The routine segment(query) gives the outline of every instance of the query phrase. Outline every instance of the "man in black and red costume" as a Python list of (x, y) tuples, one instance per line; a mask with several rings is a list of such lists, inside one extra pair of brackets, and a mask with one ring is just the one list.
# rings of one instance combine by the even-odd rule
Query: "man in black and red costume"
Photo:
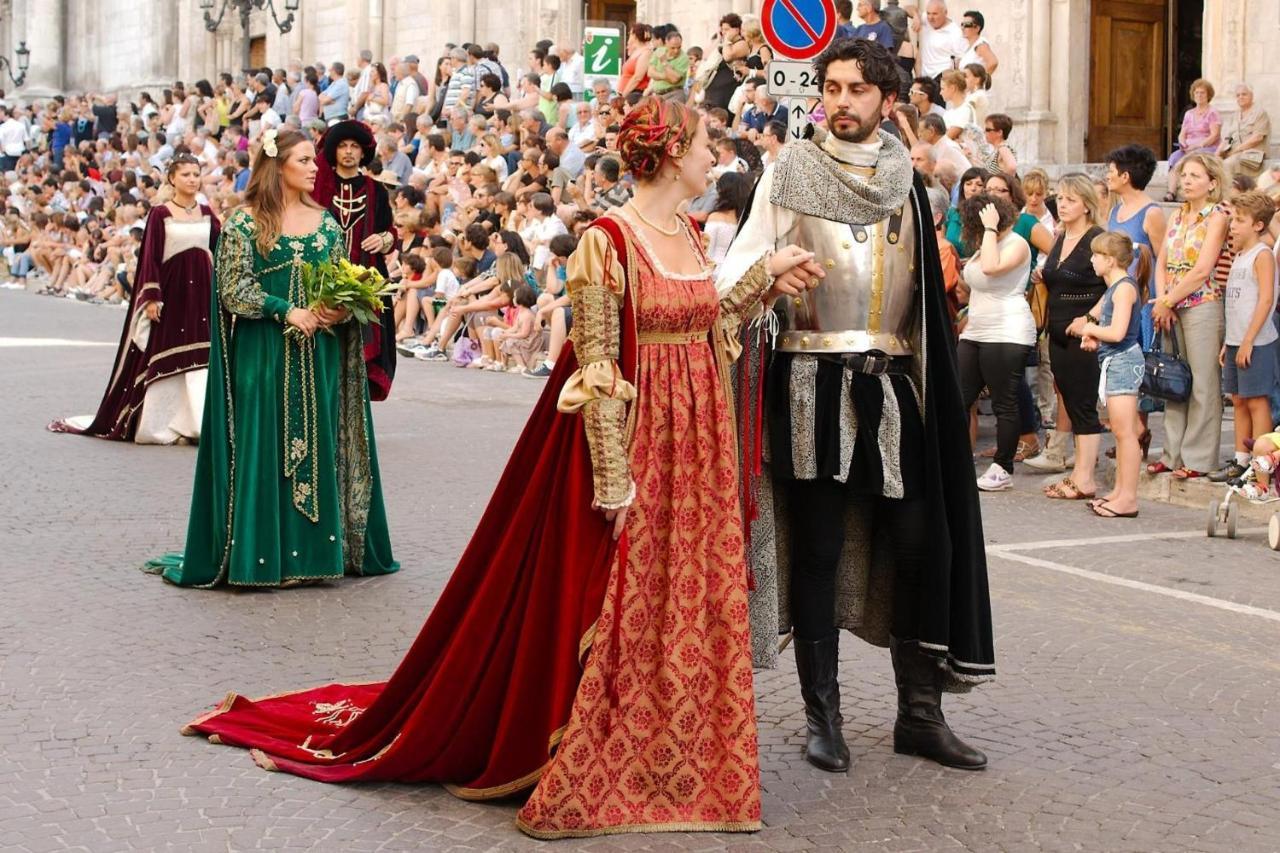
[(723, 288), (765, 251), (792, 244), (814, 253), (820, 269), (803, 295), (779, 301), (746, 336), (737, 371), (745, 509), (750, 538), (748, 556), (755, 583), (750, 605), (757, 664), (772, 665), (782, 635), (792, 635), (807, 723), (806, 758), (820, 769), (843, 773), (851, 764), (842, 729), (838, 657), (840, 627), (890, 651), (898, 692), (894, 750), (971, 771), (986, 766), (986, 756), (954, 735), (941, 712), (943, 691), (964, 691), (995, 676), (991, 618), (980, 510), (929, 199), (902, 143), (878, 128), (892, 109), (900, 85), (895, 60), (884, 47), (865, 40), (837, 39), (815, 62), (827, 126), (787, 146), (758, 182), (747, 215), (718, 273)]
[[(320, 166), (313, 197), (333, 214), (343, 231), (351, 262), (376, 269), (386, 276), (385, 254), (394, 246), (391, 209), (386, 187), (363, 171), (375, 158), (376, 143), (371, 129), (363, 122), (346, 120), (329, 127), (322, 138)], [(394, 319), (390, 297), (385, 297), (379, 323), (365, 326), (364, 350), (371, 400), (384, 400), (388, 396), (395, 371), (396, 360)]]

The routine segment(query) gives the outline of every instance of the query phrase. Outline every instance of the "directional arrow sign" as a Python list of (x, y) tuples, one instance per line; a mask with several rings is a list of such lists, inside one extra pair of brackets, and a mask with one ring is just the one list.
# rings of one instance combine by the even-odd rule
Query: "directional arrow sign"
[(762, 30), (768, 44), (777, 55), (796, 60), (805, 60), (814, 58), (826, 48), (834, 38), (836, 27), (836, 13), (833, 0), (765, 0), (761, 14)]

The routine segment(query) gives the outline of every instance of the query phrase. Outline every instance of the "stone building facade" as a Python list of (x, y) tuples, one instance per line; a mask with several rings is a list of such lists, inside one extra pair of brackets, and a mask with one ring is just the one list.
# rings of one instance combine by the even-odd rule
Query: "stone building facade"
[[(1232, 84), (1245, 79), (1256, 87), (1259, 102), (1280, 123), (1280, 67), (1268, 55), (1280, 41), (1280, 4), (1272, 0), (951, 0), (953, 18), (972, 7), (985, 13), (988, 37), (1000, 61), (991, 95), (993, 108), (1011, 114), (1016, 124), (1014, 143), (1025, 162), (1068, 164), (1096, 161), (1104, 123), (1123, 136), (1126, 122), (1156, 124), (1145, 131), (1167, 144), (1185, 106), (1184, 78), (1199, 73), (1217, 84), (1219, 110), (1233, 112)], [(352, 59), (365, 46), (381, 57), (418, 53), (426, 70), (445, 42), (497, 42), (510, 69), (523, 67), (528, 47), (543, 37), (559, 42), (579, 39), (585, 20), (608, 19), (676, 24), (685, 35), (685, 45), (708, 45), (721, 15), (731, 11), (746, 15), (759, 11), (760, 0), (433, 0), (303, 0), (292, 32), (280, 35), (265, 12), (254, 12), (250, 29), (257, 57), (275, 68), (295, 58), (310, 62)], [(17, 97), (36, 97), (61, 91), (157, 89), (176, 79), (210, 78), (239, 64), (242, 41), (237, 16), (230, 12), (216, 35), (205, 31), (198, 0), (0, 0), (0, 47), (10, 50), (24, 37), (32, 53), (28, 81)]]

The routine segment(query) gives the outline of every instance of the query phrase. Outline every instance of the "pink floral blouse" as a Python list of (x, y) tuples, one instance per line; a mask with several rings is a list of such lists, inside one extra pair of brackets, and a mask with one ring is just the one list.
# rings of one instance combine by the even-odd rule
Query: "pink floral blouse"
[(1216, 109), (1210, 106), (1202, 116), (1198, 116), (1196, 108), (1191, 108), (1185, 113), (1182, 124), (1182, 129), (1185, 134), (1186, 142), (1185, 150), (1190, 152), (1203, 147), (1205, 142), (1210, 138), (1213, 125), (1221, 126), (1221, 119)]
[[(1183, 278), (1197, 263), (1208, 233), (1210, 218), (1214, 212), (1227, 212), (1219, 203), (1210, 203), (1194, 212), (1184, 203), (1171, 217), (1166, 235), (1166, 263), (1167, 287), (1171, 289), (1177, 287)], [(1219, 299), (1221, 292), (1211, 272), (1206, 281), (1198, 290), (1181, 300), (1175, 307), (1180, 309), (1193, 307), (1202, 303)]]

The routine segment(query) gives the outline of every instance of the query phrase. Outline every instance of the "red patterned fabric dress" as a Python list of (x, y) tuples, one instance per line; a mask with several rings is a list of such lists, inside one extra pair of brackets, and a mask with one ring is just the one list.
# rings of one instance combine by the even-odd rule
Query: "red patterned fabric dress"
[[(219, 743), (250, 748), (260, 766), (327, 782), (378, 781), (439, 782), (464, 800), (497, 799), (536, 787), (518, 818), (522, 831), (544, 838), (662, 830), (750, 831), (760, 827), (759, 776), (743, 537), (738, 503), (736, 451), (727, 380), (729, 339), (769, 286), (763, 257), (720, 299), (710, 272), (683, 276), (664, 273), (622, 214), (614, 212), (589, 228), (569, 262), (567, 286), (574, 310), (573, 343), (562, 354), (467, 549), (411, 648), (389, 681), (369, 684), (332, 684), (253, 700), (234, 693), (183, 729)], [(630, 507), (624, 533), (616, 544), (604, 515), (591, 507)], [(681, 219), (689, 244), (706, 266), (694, 225)]]
[[(743, 536), (737, 498), (737, 462), (730, 404), (709, 338), (721, 309), (711, 272), (677, 276), (664, 271), (624, 217), (618, 216), (628, 249), (625, 286), (631, 289), (638, 349), (635, 402), (630, 417), (629, 466), (636, 493), (626, 521), (625, 544), (613, 566), (593, 645), (559, 749), (517, 820), (523, 831), (544, 838), (655, 830), (753, 830), (760, 826), (759, 770)], [(605, 283), (618, 280), (619, 269), (610, 270), (612, 245), (587, 233), (582, 262), (602, 254), (602, 268), (587, 277)], [(591, 342), (581, 341), (578, 360), (589, 370)], [(702, 253), (692, 227), (685, 226), (695, 251)]]

